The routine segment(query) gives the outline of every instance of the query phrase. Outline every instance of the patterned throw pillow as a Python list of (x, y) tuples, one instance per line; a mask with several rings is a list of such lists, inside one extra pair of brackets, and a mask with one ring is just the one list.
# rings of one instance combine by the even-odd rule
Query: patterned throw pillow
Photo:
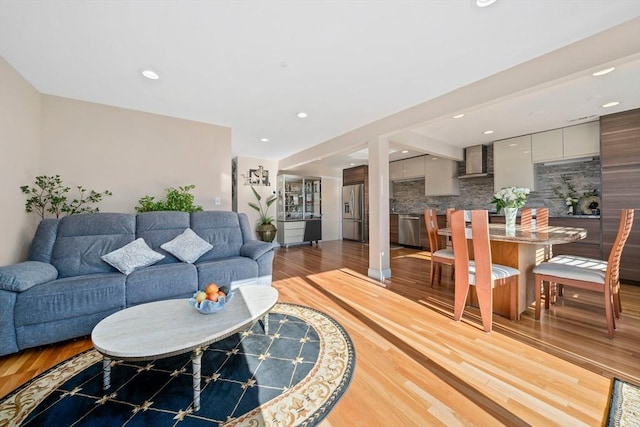
[(173, 255), (177, 258), (184, 262), (193, 263), (204, 254), (213, 248), (213, 246), (199, 236), (188, 227), (184, 232), (172, 240), (161, 245), (160, 247)]
[(134, 241), (120, 248), (102, 256), (102, 260), (113, 266), (125, 275), (129, 274), (138, 268), (152, 265), (166, 256), (152, 250), (146, 243), (143, 238), (139, 238)]

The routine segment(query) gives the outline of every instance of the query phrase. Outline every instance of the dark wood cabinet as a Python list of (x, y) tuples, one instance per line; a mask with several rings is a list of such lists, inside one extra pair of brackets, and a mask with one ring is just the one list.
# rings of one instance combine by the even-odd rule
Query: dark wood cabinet
[(552, 253), (555, 257), (557, 255), (568, 254), (592, 258), (601, 259), (601, 244), (600, 219), (596, 218), (557, 217), (553, 217), (549, 219), (549, 226), (564, 227), (570, 227), (583, 228), (587, 230), (587, 237), (576, 242), (565, 244), (553, 245), (552, 249)]
[(393, 244), (398, 244), (399, 240), (398, 227), (398, 214), (390, 214), (389, 224), (390, 232), (390, 243)]
[(640, 284), (640, 206), (640, 190), (638, 190), (640, 181), (640, 109), (628, 111), (604, 116), (600, 118), (602, 181), (601, 212), (602, 253), (603, 259), (607, 258), (617, 235), (621, 209), (627, 209), (631, 208), (636, 210), (632, 229), (623, 251), (620, 272), (620, 276), (623, 281), (632, 281)]
[(349, 185), (362, 184), (368, 181), (368, 166), (359, 166), (343, 170), (343, 185)]

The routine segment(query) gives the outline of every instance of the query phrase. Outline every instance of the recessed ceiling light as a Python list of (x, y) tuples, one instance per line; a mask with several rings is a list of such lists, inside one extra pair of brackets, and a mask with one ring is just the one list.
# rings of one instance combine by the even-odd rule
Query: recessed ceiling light
[(300, 118), (307, 118), (308, 116), (308, 114), (304, 112), (299, 112), (298, 114), (297, 112), (297, 117)]
[(355, 166), (355, 163), (352, 162), (348, 164), (351, 166)]
[(405, 154), (409, 153), (408, 152), (408, 150), (404, 150), (400, 153)]
[(476, 4), (477, 6), (482, 8), (485, 7), (492, 5), (497, 0), (476, 0)]
[(615, 106), (616, 106), (621, 102), (615, 101), (607, 103), (606, 103), (602, 105), (603, 108), (607, 108)]
[(432, 157), (431, 161), (432, 160), (437, 160), (440, 158), (436, 157)]
[(156, 80), (160, 78), (159, 74), (152, 70), (148, 69), (145, 69), (141, 71), (141, 74), (145, 77), (152, 80)]
[(269, 142), (269, 139), (267, 138), (261, 138), (260, 141), (263, 142)]
[(453, 116), (454, 119), (458, 119), (464, 117), (464, 114), (463, 113)]
[(513, 143), (509, 144), (510, 147), (514, 147), (518, 145), (519, 144)]
[(483, 134), (487, 135), (492, 134), (495, 132), (492, 130), (486, 130), (488, 131), (484, 131)]
[(592, 76), (601, 76), (609, 73), (616, 69), (614, 68), (616, 67), (611, 67), (592, 73)]

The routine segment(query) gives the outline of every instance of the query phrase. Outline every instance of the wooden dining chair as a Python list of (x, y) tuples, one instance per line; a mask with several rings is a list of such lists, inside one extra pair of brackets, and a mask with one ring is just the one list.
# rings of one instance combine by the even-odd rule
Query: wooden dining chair
[(521, 208), (521, 218), (520, 223), (521, 227), (526, 228), (532, 228), (534, 216), (535, 216), (535, 228), (539, 228), (548, 227), (548, 223), (549, 213), (548, 208)]
[(435, 209), (428, 208), (424, 210), (424, 217), (429, 243), (431, 255), (430, 280), (431, 286), (432, 288), (434, 284), (434, 278), (437, 273), (439, 285), (441, 282), (442, 266), (444, 264), (453, 266), (454, 262), (454, 257), (453, 250), (444, 246), (438, 232), (437, 214)]
[(545, 292), (545, 307), (548, 308), (549, 288), (550, 282), (603, 293), (608, 336), (613, 338), (615, 327), (615, 318), (619, 318), (621, 307), (619, 296), (619, 272), (622, 252), (631, 230), (633, 223), (634, 209), (622, 209), (618, 232), (607, 261), (606, 267), (604, 271), (600, 268), (595, 268), (599, 264), (592, 262), (587, 262), (581, 266), (566, 262), (559, 262), (558, 259), (540, 264), (533, 269), (536, 295), (535, 308), (535, 319), (539, 321), (541, 310), (541, 292)]
[[(465, 220), (465, 213), (460, 209), (451, 214), (451, 225), (454, 251), (455, 271), (454, 320), (459, 321), (462, 316), (468, 295), (470, 286), (475, 285), (483, 325), (485, 332), (491, 332), (492, 328), (493, 300), (493, 287), (505, 285), (510, 286), (510, 306), (511, 320), (517, 320), (518, 278), (520, 271), (514, 268), (492, 263), (489, 235), (488, 210), (471, 210), (471, 232), (468, 236)], [(472, 240), (474, 260), (469, 260), (469, 249), (467, 245), (468, 237)]]

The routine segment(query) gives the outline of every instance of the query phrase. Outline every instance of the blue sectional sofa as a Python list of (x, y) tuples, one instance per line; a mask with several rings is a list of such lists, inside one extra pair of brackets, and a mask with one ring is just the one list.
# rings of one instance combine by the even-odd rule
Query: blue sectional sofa
[[(271, 244), (252, 239), (247, 216), (241, 213), (218, 211), (208, 211), (191, 213), (164, 211), (135, 214), (103, 213), (73, 215), (57, 219), (45, 219), (39, 224), (30, 248), (28, 261), (0, 268), (0, 356), (28, 348), (88, 335), (100, 320), (121, 309), (146, 302), (176, 298), (188, 298), (211, 282), (233, 288), (247, 284), (262, 284), (270, 287), (274, 253)], [(151, 265), (138, 268), (128, 274), (124, 274), (103, 260), (103, 256), (141, 238), (154, 251), (165, 256)], [(199, 238), (213, 247), (193, 262), (184, 262), (160, 247), (183, 233), (187, 229), (192, 229)]]

